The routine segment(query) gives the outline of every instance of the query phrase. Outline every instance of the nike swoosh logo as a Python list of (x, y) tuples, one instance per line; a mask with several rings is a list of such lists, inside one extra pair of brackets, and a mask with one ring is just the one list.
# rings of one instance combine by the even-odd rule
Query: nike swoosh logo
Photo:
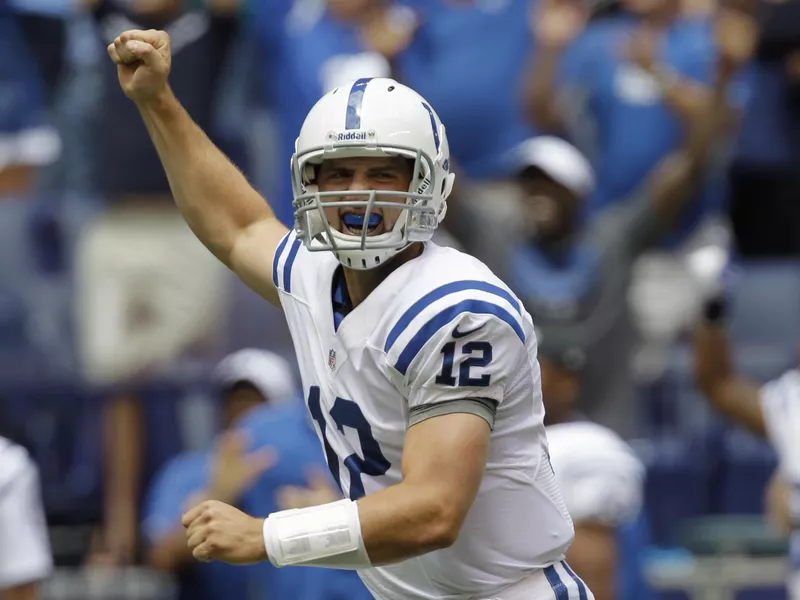
[(473, 329), (466, 331), (459, 331), (458, 326), (454, 329), (451, 336), (455, 339), (463, 338), (483, 328), (487, 324), (483, 322), (483, 324)]

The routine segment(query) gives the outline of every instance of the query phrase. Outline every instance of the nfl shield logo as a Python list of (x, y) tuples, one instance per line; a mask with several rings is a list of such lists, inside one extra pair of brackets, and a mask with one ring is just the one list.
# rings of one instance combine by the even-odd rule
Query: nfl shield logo
[(331, 349), (329, 353), (328, 365), (331, 370), (334, 370), (336, 366), (336, 354), (335, 350)]

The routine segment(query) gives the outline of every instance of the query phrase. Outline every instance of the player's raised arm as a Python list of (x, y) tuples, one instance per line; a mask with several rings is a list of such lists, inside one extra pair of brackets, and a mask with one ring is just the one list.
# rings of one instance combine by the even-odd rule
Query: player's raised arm
[[(201, 560), (221, 560), (235, 564), (248, 564), (267, 559), (280, 566), (291, 564), (344, 569), (358, 569), (397, 562), (451, 546), (455, 542), (480, 486), (489, 446), (490, 428), (485, 418), (472, 413), (456, 412), (427, 419), (410, 428), (406, 437), (402, 464), (403, 482), (364, 497), (355, 502), (343, 500), (299, 512), (287, 511), (272, 514), (261, 537), (262, 519), (254, 519), (227, 505), (217, 502), (206, 502), (194, 508), (182, 517), (194, 556)], [(306, 550), (289, 540), (306, 537), (310, 545)], [(333, 541), (334, 529), (340, 533)], [(324, 546), (316, 547), (327, 539)]]
[(127, 96), (136, 103), (166, 172), (176, 203), (193, 232), (214, 255), (235, 272), (252, 288), (276, 306), (280, 304), (272, 279), (273, 258), (281, 239), (288, 231), (275, 217), (269, 206), (237, 169), (194, 122), (172, 93), (167, 81), (171, 63), (170, 39), (166, 32), (132, 30), (122, 33), (108, 48), (108, 53), (117, 65), (120, 84)]

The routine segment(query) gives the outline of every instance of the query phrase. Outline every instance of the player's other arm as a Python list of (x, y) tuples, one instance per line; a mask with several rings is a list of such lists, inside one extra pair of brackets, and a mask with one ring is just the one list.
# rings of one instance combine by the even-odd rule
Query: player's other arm
[(482, 418), (473, 414), (455, 413), (431, 418), (411, 427), (407, 433), (402, 464), (403, 482), (362, 498), (357, 503), (364, 542), (371, 564), (378, 565), (395, 562), (451, 546), (455, 542), (467, 513), (473, 502), (479, 488), (485, 465), (490, 435), (489, 424)]
[[(404, 478), (401, 483), (355, 501), (343, 500), (310, 508), (271, 514), (267, 520), (250, 517), (232, 506), (213, 501), (204, 502), (183, 515), (183, 524), (187, 529), (188, 544), (198, 561), (219, 560), (234, 564), (249, 564), (269, 559), (278, 566), (293, 565), (348, 569), (357, 569), (397, 562), (450, 546), (455, 541), (481, 482), (489, 441), (489, 424), (477, 415), (455, 413), (430, 418), (411, 427), (407, 434), (402, 465)], [(299, 544), (304, 537), (308, 544)]]
[(176, 203), (193, 232), (215, 256), (235, 272), (243, 281), (273, 304), (279, 305), (277, 292), (272, 282), (272, 263), (276, 249), (287, 230), (275, 217), (269, 206), (237, 169), (194, 122), (173, 94), (167, 82), (171, 59), (169, 36), (165, 32), (132, 30), (122, 33), (107, 49), (117, 66), (120, 83), (125, 92), (137, 105), (166, 172)]
[(766, 435), (766, 426), (760, 398), (760, 390), (755, 384), (735, 372), (724, 327), (721, 323), (704, 322), (696, 326), (693, 339), (695, 379), (696, 384), (713, 407), (725, 416), (745, 426), (759, 435)]
[[(517, 306), (474, 299), (453, 306), (479, 311), (462, 313), (457, 320), (442, 322), (440, 329), (429, 336), (425, 327), (394, 338), (395, 347), (387, 341), (387, 360), (397, 384), (407, 398), (410, 424), (406, 434), (401, 467), (403, 478), (400, 483), (352, 501), (345, 500), (302, 510), (273, 513), (266, 521), (249, 518), (232, 507), (206, 502), (184, 514), (183, 521), (194, 556), (202, 560), (218, 559), (228, 562), (251, 562), (268, 559), (277, 565), (295, 564), (345, 569), (356, 569), (397, 562), (453, 545), (477, 493), (484, 471), (497, 403), (503, 398), (507, 377), (518, 369), (525, 340), (518, 302), (502, 291)], [(451, 311), (433, 312), (449, 320)], [(427, 323), (427, 314), (419, 315), (419, 323)], [(294, 543), (304, 537), (308, 543)], [(258, 535), (263, 524), (264, 538)]]

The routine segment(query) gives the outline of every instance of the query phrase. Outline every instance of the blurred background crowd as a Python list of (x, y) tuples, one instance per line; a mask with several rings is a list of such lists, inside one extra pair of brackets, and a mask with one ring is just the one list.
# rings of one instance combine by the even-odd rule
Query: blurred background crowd
[[(287, 226), (293, 221), (289, 158), (305, 114), (323, 92), (358, 77), (391, 76), (425, 95), (447, 126), (458, 181), (439, 240), (478, 256), (510, 284), (533, 315), (539, 341), (545, 400), (551, 422), (595, 420), (622, 450), (626, 495), (596, 488), (611, 460), (592, 452), (592, 432), (553, 444), (553, 463), (578, 483), (563, 485), (577, 526), (590, 536), (570, 560), (596, 591), (598, 599), (785, 599), (784, 581), (789, 571), (774, 448), (712, 410), (721, 378), (736, 373), (762, 384), (797, 366), (800, 335), (800, 1), (780, 0), (721, 5), (722, 0), (0, 0), (0, 437), (0, 482), (0, 588), (13, 600), (41, 598), (339, 600), (367, 597), (352, 573), (299, 568), (192, 566), (178, 520), (187, 503), (202, 497), (225, 499), (257, 514), (323, 501), (332, 495), (319, 445), (307, 423), (291, 345), (281, 314), (233, 279), (193, 237), (171, 201), (168, 183), (136, 110), (120, 90), (104, 47), (126, 28), (160, 28), (170, 32), (173, 48), (172, 87), (192, 116), (261, 191)], [(49, 539), (17, 517), (38, 507), (41, 498)], [(709, 123), (707, 105), (719, 101), (720, 123)], [(707, 366), (729, 354), (729, 370)], [(712, 326), (719, 335), (711, 345), (702, 333)]]

